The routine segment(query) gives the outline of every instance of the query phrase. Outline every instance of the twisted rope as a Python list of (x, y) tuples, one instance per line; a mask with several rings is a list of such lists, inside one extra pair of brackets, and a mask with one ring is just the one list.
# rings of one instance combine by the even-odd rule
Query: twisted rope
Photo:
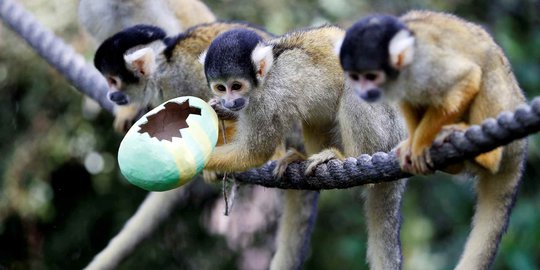
[(108, 87), (107, 83), (103, 77), (92, 65), (88, 64), (82, 56), (76, 52), (60, 38), (56, 37), (54, 33), (47, 29), (19, 4), (11, 0), (0, 0), (0, 17), (5, 23), (10, 28), (20, 36), (43, 58), (52, 66), (65, 77), (79, 90), (99, 103), (101, 107), (112, 113), (113, 113), (113, 105), (107, 98)]
[[(237, 181), (245, 183), (287, 189), (304, 189), (309, 190), (332, 189), (343, 189), (366, 184), (393, 181), (411, 176), (401, 171), (395, 152), (384, 153), (380, 152), (371, 156), (363, 154), (356, 158), (348, 158), (343, 161), (337, 160), (332, 160), (317, 167), (314, 176), (304, 176), (306, 162), (293, 163), (289, 166), (282, 179), (276, 179), (273, 174), (276, 162), (272, 161), (259, 168), (236, 174)], [(17, 33), (51, 65), (67, 78), (82, 92), (95, 100), (109, 112), (113, 112), (113, 105), (107, 98), (108, 85), (99, 72), (85, 61), (83, 57), (45, 28), (30, 14), (22, 7), (11, 0), (0, 0), (0, 16), (11, 29)], [(488, 119), (478, 126), (473, 126), (464, 132), (455, 132), (450, 135), (446, 143), (431, 147), (430, 152), (435, 168), (441, 168), (461, 160), (471, 158), (526, 136), (540, 130), (540, 98), (535, 98), (530, 106), (524, 105), (513, 113), (505, 112), (499, 115), (497, 119)]]
[[(332, 160), (318, 166), (313, 176), (304, 176), (304, 172), (307, 162), (294, 163), (290, 165), (281, 179), (276, 179), (272, 172), (276, 165), (275, 161), (270, 162), (260, 168), (246, 171), (236, 175), (236, 179), (240, 182), (284, 189), (305, 189), (309, 190), (332, 189), (343, 189), (367, 184), (393, 181), (412, 176), (401, 171), (395, 152), (385, 153), (376, 153), (372, 156), (366, 155), (361, 155), (357, 158), (348, 158), (343, 161), (339, 160)], [(487, 119), (480, 125), (471, 126), (464, 132), (453, 132), (443, 144), (431, 146), (430, 152), (435, 168), (442, 168), (447, 165), (471, 158), (536, 132), (540, 131), (540, 97), (535, 99), (528, 105), (522, 105), (514, 113), (506, 112), (501, 113), (496, 119)]]

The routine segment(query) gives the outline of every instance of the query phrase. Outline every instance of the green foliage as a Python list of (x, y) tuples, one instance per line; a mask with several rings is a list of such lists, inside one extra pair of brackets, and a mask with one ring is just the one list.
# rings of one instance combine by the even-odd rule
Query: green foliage
[[(50, 68), (13, 34), (1, 25), (0, 32), (0, 171), (3, 180), (0, 190), (0, 268), (21, 269), (81, 269), (117, 232), (136, 209), (147, 193), (126, 183), (118, 171), (115, 157), (121, 137), (112, 132), (112, 117), (104, 112), (94, 112), (60, 75)], [(530, 98), (540, 95), (540, 4), (538, 0), (514, 1), (463, 1), (415, 0), (402, 1), (304, 0), (297, 1), (269, 0), (259, 1), (239, 0), (213, 1), (208, 4), (222, 19), (239, 19), (266, 26), (272, 33), (281, 34), (290, 29), (329, 22), (348, 26), (361, 16), (374, 12), (397, 14), (413, 8), (418, 8), (448, 11), (483, 25), (506, 52), (521, 86)], [(402, 242), (406, 269), (451, 269), (458, 258), (469, 229), (474, 203), (473, 181), (453, 180), (449, 175), (438, 174), (430, 177), (414, 178), (409, 181), (403, 206)], [(229, 248), (224, 239), (210, 235), (203, 226), (205, 211), (212, 207), (209, 201), (194, 200), (184, 206), (122, 264), (121, 269), (238, 269), (239, 254)], [(306, 269), (334, 269), (338, 264), (341, 269), (365, 269), (366, 238), (361, 188), (322, 192), (318, 217)], [(503, 239), (494, 269), (539, 269), (540, 261), (540, 184), (536, 181), (540, 176), (540, 137), (536, 135), (529, 138), (529, 159), (507, 234)], [(79, 32), (73, 14), (69, 23), (53, 23), (59, 15), (53, 13), (62, 1), (55, 0), (29, 6), (60, 34), (87, 56), (91, 56), (93, 51)]]

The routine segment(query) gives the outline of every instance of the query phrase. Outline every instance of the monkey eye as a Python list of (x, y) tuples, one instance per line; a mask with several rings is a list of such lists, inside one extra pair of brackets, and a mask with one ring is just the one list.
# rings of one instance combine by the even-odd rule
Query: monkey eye
[(107, 83), (108, 81), (109, 86), (113, 86), (114, 87), (119, 88), (119, 80), (116, 78), (112, 76), (108, 76), (107, 79)]
[(374, 73), (366, 73), (365, 75), (364, 73), (364, 78), (369, 81), (373, 81), (377, 80), (378, 76), (378, 74)]
[(349, 73), (349, 78), (354, 81), (358, 81), (360, 78), (358, 74), (356, 73)]
[(242, 84), (239, 82), (233, 82), (233, 83), (231, 87), (232, 90), (240, 90), (242, 88)]
[(222, 84), (219, 84), (215, 86), (216, 90), (220, 92), (224, 92), (226, 91), (226, 87)]

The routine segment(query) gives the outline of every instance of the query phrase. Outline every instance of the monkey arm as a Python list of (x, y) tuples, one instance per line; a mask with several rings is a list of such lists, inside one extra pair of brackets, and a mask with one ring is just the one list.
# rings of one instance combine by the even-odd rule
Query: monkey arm
[(415, 132), (421, 119), (421, 116), (419, 111), (413, 107), (411, 103), (405, 102), (401, 102), (400, 104), (400, 108), (407, 127), (408, 132), (409, 136), (407, 140), (409, 143), (413, 141)]
[(432, 144), (437, 135), (445, 125), (456, 123), (457, 119), (463, 115), (468, 109), (471, 103), (478, 93), (480, 89), (481, 77), (481, 69), (475, 66), (466, 72), (463, 79), (454, 83), (452, 87), (447, 91), (442, 104), (428, 107), (413, 135), (411, 153), (413, 157), (420, 155)]
[(216, 147), (205, 167), (206, 170), (210, 170), (227, 172), (240, 171), (244, 171), (251, 168), (257, 167), (263, 164), (271, 158), (275, 151), (276, 145), (268, 151), (263, 150), (261, 146), (261, 152), (255, 151), (249, 151), (247, 147), (237, 141), (234, 141), (230, 143)]
[[(432, 102), (425, 110), (415, 130), (409, 130), (409, 139), (400, 145), (398, 151), (400, 158), (400, 165), (403, 170), (416, 174), (426, 174), (432, 172), (430, 168), (432, 164), (428, 149), (433, 143), (437, 135), (444, 126), (455, 123), (469, 108), (472, 102), (480, 90), (481, 76), (481, 69), (475, 65), (470, 66), (461, 67), (459, 72), (452, 78), (460, 78), (456, 81), (448, 80), (451, 84), (450, 88), (444, 92), (444, 96), (440, 102)], [(415, 112), (406, 106), (402, 106), (405, 110), (405, 115)], [(407, 124), (410, 128), (414, 123), (409, 123), (412, 118), (409, 114)]]

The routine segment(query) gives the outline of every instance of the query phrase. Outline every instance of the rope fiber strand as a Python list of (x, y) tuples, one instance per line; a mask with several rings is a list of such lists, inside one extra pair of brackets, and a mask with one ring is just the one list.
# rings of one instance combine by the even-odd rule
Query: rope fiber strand
[[(393, 181), (412, 176), (401, 171), (395, 152), (377, 153), (371, 156), (367, 155), (362, 155), (356, 158), (348, 158), (343, 161), (337, 160), (332, 160), (317, 167), (314, 176), (304, 176), (305, 162), (294, 163), (290, 165), (281, 179), (275, 179), (273, 172), (276, 162), (272, 161), (259, 168), (236, 174), (236, 181), (244, 183), (286, 189), (304, 189), (309, 190), (332, 189), (343, 189), (366, 184)], [(21, 6), (10, 0), (0, 0), (0, 16), (10, 28), (26, 40), (31, 47), (50, 64), (75, 85), (81, 92), (97, 101), (103, 108), (112, 113), (114, 107), (107, 97), (108, 86), (105, 80), (98, 71), (68, 45), (43, 26)], [(481, 153), (491, 150), (536, 132), (540, 130), (540, 97), (534, 99), (530, 106), (524, 105), (517, 109), (514, 113), (506, 112), (500, 114), (497, 119), (488, 119), (478, 126), (472, 126), (464, 132), (453, 132), (443, 144), (434, 146), (430, 149), (431, 158), (436, 168), (442, 168), (451, 163), (474, 157)]]
[(0, 0), (0, 18), (4, 21), (7, 26), (20, 36), (43, 58), (53, 67), (73, 84), (81, 92), (98, 102), (101, 107), (113, 114), (113, 103), (107, 99), (108, 85), (104, 78), (93, 65), (91, 65), (69, 45), (59, 38), (52, 32), (46, 28), (19, 4), (11, 0)]

